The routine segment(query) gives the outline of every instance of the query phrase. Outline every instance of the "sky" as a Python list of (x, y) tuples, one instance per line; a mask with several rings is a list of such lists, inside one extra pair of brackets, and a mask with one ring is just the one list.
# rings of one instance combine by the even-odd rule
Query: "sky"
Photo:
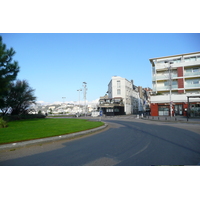
[[(165, 1), (150, 0), (138, 1), (126, 0), (122, 1), (116, 0), (77, 0), (69, 1), (59, 0), (55, 1), (37, 0), (21, 1), (8, 0), (1, 2), (1, 10), (0, 15), (1, 19), (0, 34), (8, 48), (13, 47), (16, 53), (13, 59), (19, 62), (20, 70), (17, 78), (21, 80), (28, 80), (31, 87), (35, 89), (35, 94), (38, 102), (48, 103), (63, 102), (62, 97), (66, 97), (66, 102), (78, 101), (79, 97), (77, 90), (82, 88), (82, 82), (87, 82), (87, 100), (91, 103), (107, 92), (107, 87), (112, 76), (117, 75), (129, 80), (133, 79), (136, 86), (151, 87), (151, 66), (148, 59), (152, 58), (200, 51), (199, 10), (199, 0), (192, 0), (188, 2), (183, 2), (171, 0)], [(66, 177), (69, 183), (78, 180), (79, 185), (70, 189), (73, 198), (78, 186), (80, 185), (80, 199), (87, 190), (83, 185), (90, 186), (94, 192), (105, 184), (105, 176), (108, 184), (103, 188), (112, 199), (117, 187), (121, 193), (116, 193), (115, 197), (127, 199), (135, 195), (141, 199), (141, 193), (146, 200), (153, 191), (154, 199), (160, 199), (160, 194), (164, 192), (163, 188), (169, 187), (172, 178), (176, 177), (175, 184), (176, 191), (183, 191), (183, 188), (188, 188), (183, 193), (182, 198), (197, 196), (198, 184), (193, 184), (197, 178), (198, 171), (189, 167), (182, 172), (179, 167), (174, 174), (175, 168), (139, 168), (123, 168), (117, 169), (113, 167), (108, 174), (108, 168), (89, 168), (71, 168)], [(14, 171), (15, 174), (20, 174), (20, 184), (39, 176), (48, 181), (49, 174), (54, 175), (52, 180), (58, 184), (58, 190), (54, 189), (56, 197), (61, 194), (66, 196), (66, 192), (62, 193), (60, 189), (63, 185), (62, 180), (57, 180), (57, 177), (63, 177), (66, 172), (66, 168), (59, 169), (55, 168), (45, 169), (46, 177), (40, 168), (34, 169), (30, 172), (16, 168), (21, 171)], [(127, 190), (130, 185), (130, 175), (133, 175), (134, 183), (142, 183), (143, 187), (137, 187), (133, 195), (132, 190)], [(42, 185), (52, 186), (52, 182), (41, 181)], [(171, 186), (174, 196), (180, 199), (180, 192), (175, 193)], [(31, 184), (35, 187), (35, 182), (31, 181), (27, 186), (27, 192)], [(9, 171), (5, 176), (4, 181), (8, 180)], [(87, 199), (93, 199), (93, 195), (87, 195)], [(155, 186), (160, 192), (154, 193)], [(81, 101), (83, 101), (83, 94), (81, 94)], [(49, 198), (53, 197), (51, 192)], [(191, 177), (196, 177), (192, 181)], [(149, 192), (144, 193), (144, 189)], [(48, 193), (44, 193), (45, 198)], [(184, 172), (184, 181), (182, 176)], [(18, 191), (17, 187), (13, 188)]]
[[(37, 98), (37, 102), (44, 103), (48, 103), (71, 102), (79, 102), (79, 93), (77, 90), (83, 88), (83, 82), (87, 82), (87, 99), (88, 103), (96, 101), (100, 97), (105, 95), (108, 88), (108, 84), (113, 76), (120, 76), (129, 80), (133, 79), (135, 86), (152, 87), (151, 76), (151, 65), (149, 59), (152, 58), (200, 51), (200, 33), (2, 33), (3, 42), (8, 48), (13, 47), (16, 53), (12, 60), (18, 61), (20, 68), (17, 79), (28, 81), (30, 86), (35, 90), (35, 95)], [(80, 94), (80, 101), (84, 102), (82, 91)]]

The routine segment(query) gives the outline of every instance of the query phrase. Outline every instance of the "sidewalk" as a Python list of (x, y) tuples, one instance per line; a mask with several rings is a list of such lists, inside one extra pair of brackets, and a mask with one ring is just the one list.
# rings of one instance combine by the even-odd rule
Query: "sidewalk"
[[(191, 123), (200, 124), (200, 118), (188, 118), (184, 116), (172, 116), (174, 117), (166, 116), (145, 116), (147, 117), (143, 117), (142, 119), (147, 120), (160, 121), (164, 121), (168, 122), (166, 121), (174, 122), (189, 123)], [(141, 120), (141, 116), (139, 117)]]
[[(144, 117), (137, 115), (134, 114), (130, 115), (124, 115), (108, 116), (102, 116), (101, 120), (118, 119), (127, 119), (129, 120), (134, 119), (138, 120), (137, 119), (149, 120), (154, 121), (171, 122), (187, 123), (191, 123), (200, 124), (200, 118), (188, 118), (184, 116), (177, 116), (173, 117), (167, 116), (148, 116)], [(100, 120), (100, 117), (83, 117), (89, 119)]]

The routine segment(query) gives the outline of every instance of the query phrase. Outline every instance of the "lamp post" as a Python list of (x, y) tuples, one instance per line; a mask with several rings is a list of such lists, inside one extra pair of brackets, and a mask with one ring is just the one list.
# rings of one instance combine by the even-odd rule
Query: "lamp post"
[(85, 107), (85, 117), (86, 115), (86, 95), (87, 87), (87, 83), (85, 82), (83, 82), (84, 95)]
[[(64, 107), (64, 99), (66, 99), (66, 97), (62, 97), (63, 100), (63, 107)], [(63, 114), (64, 114), (64, 111), (63, 111)], [(64, 109), (63, 109), (64, 110)]]
[(169, 96), (170, 100), (170, 117), (172, 117), (172, 102), (171, 97), (172, 83), (171, 70), (171, 64), (173, 64), (173, 62), (164, 61), (166, 62), (164, 63), (169, 63), (169, 68), (168, 66), (169, 74), (169, 86), (170, 92)]
[(82, 89), (80, 89), (76, 91), (79, 91), (79, 114), (80, 112), (80, 91), (82, 91)]

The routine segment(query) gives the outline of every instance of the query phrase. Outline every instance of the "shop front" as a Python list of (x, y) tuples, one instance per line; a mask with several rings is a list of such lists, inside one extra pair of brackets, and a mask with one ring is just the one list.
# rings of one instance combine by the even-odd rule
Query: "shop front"
[[(151, 103), (151, 116), (170, 116), (170, 107), (169, 103), (161, 104), (157, 103), (153, 103), (152, 105)], [(173, 103), (172, 108), (172, 116), (187, 116), (187, 103), (183, 102), (185, 103)]]

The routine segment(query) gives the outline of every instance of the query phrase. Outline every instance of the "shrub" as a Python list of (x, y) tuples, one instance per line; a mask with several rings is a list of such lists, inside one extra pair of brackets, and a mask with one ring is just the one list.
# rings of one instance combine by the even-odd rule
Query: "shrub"
[(4, 118), (0, 118), (0, 128), (6, 128), (8, 126), (6, 121), (4, 120), (2, 119)]
[(28, 119), (43, 118), (47, 117), (46, 116), (41, 114), (25, 114), (27, 115), (23, 114), (25, 115), (6, 115), (2, 118), (4, 118), (4, 120), (9, 121), (21, 120)]

